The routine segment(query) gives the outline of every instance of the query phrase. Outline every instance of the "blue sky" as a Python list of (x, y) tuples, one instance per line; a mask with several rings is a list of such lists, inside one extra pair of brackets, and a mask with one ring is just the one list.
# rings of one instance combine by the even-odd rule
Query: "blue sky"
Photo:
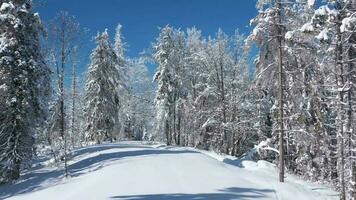
[[(95, 43), (91, 39), (98, 32), (108, 28), (111, 35), (113, 37), (115, 28), (118, 23), (123, 24), (123, 35), (128, 46), (127, 55), (130, 57), (137, 57), (143, 50), (148, 48), (158, 35), (159, 31), (159, 27), (163, 27), (168, 24), (183, 30), (189, 27), (194, 26), (201, 30), (205, 36), (209, 35), (213, 35), (217, 32), (218, 28), (222, 28), (227, 34), (232, 35), (237, 27), (242, 33), (247, 34), (250, 32), (249, 22), (257, 13), (255, 6), (256, 0), (46, 0), (46, 5), (37, 9), (43, 21), (48, 21), (54, 17), (58, 11), (67, 11), (72, 15), (74, 15), (83, 27), (89, 28), (90, 32), (86, 44), (86, 50), (83, 54), (84, 60), (83, 65), (87, 65), (91, 49), (95, 47)], [(84, 71), (87, 66), (82, 66)]]

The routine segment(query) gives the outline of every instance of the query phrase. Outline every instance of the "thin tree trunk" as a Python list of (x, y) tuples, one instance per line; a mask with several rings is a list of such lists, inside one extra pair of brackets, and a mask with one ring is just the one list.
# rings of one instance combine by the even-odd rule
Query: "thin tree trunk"
[(65, 172), (65, 176), (68, 177), (67, 155), (67, 138), (65, 134), (65, 119), (64, 96), (64, 72), (66, 60), (66, 55), (65, 50), (66, 46), (65, 41), (65, 35), (64, 24), (62, 28), (61, 39), (61, 67), (60, 78), (59, 82), (60, 82), (59, 86), (60, 92), (60, 134), (61, 136), (64, 140), (64, 156)]
[(177, 145), (180, 145), (181, 143), (181, 110), (180, 105), (178, 111), (178, 115), (177, 130)]
[(284, 182), (284, 167), (285, 163), (284, 146), (284, 115), (283, 108), (284, 102), (283, 93), (284, 95), (283, 86), (283, 75), (282, 44), (282, 37), (281, 22), (282, 24), (281, 15), (282, 10), (281, 12), (282, 7), (281, 0), (277, 0), (278, 17), (277, 22), (277, 31), (278, 37), (277, 35), (278, 45), (278, 71), (279, 101), (279, 153), (279, 169), (280, 167), (279, 176), (279, 180), (280, 182)]
[(72, 145), (74, 148), (75, 142), (74, 143), (75, 126), (75, 115), (76, 97), (76, 63), (73, 63), (72, 68), (72, 100), (72, 111), (71, 134)]
[[(175, 86), (173, 98), (173, 123), (172, 130), (173, 128), (172, 135), (172, 140), (174, 140), (174, 143), (177, 144), (176, 131), (176, 101), (177, 97), (176, 90), (177, 90)], [(173, 144), (173, 141), (172, 142)]]
[[(226, 113), (225, 96), (224, 73), (223, 62), (224, 61), (220, 60), (220, 72), (221, 90), (221, 100), (222, 108), (223, 126), (223, 146), (225, 146), (225, 153), (228, 153), (228, 147), (229, 149), (227, 142), (227, 133), (225, 128), (226, 120)], [(220, 59), (222, 59), (221, 57)]]
[(168, 119), (167, 119), (165, 123), (165, 131), (166, 135), (167, 145), (170, 145), (170, 129)]
[[(352, 200), (356, 200), (356, 167), (355, 140), (356, 140), (355, 136), (356, 134), (354, 129), (353, 131), (352, 122), (354, 121), (353, 116), (353, 98), (352, 100), (353, 94), (353, 89), (354, 89), (352, 80), (353, 63), (349, 63), (348, 74), (348, 86), (349, 86), (347, 94), (348, 107), (347, 114), (347, 121), (346, 130), (348, 134), (348, 152), (350, 167), (350, 176), (351, 176), (349, 189), (350, 187), (350, 197)], [(351, 56), (354, 56), (351, 47), (350, 46), (349, 57), (351, 61)]]
[[(340, 90), (338, 93), (338, 111), (337, 126), (338, 136), (337, 134), (338, 142), (339, 161), (338, 165), (339, 173), (340, 195), (340, 200), (346, 200), (345, 175), (345, 159), (344, 150), (345, 152), (344, 143), (344, 125), (345, 127), (344, 120), (345, 120), (344, 113), (344, 91)], [(342, 55), (343, 51), (342, 46), (342, 40), (341, 33), (340, 29), (341, 23), (340, 5), (338, 3), (338, 7), (339, 12), (336, 19), (337, 20), (336, 25), (337, 23), (336, 30), (336, 61), (335, 65), (337, 74), (336, 77), (337, 85), (337, 89), (343, 88), (345, 83), (344, 76), (344, 71), (342, 61)]]

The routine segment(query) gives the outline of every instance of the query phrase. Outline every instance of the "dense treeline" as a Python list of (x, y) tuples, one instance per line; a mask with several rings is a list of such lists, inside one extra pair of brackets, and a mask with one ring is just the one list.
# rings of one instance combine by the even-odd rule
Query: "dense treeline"
[(233, 155), (240, 156), (249, 149), (253, 147), (254, 142), (257, 138), (257, 131), (253, 128), (252, 119), (254, 114), (252, 108), (254, 103), (253, 96), (248, 87), (251, 83), (249, 74), (248, 55), (244, 49), (244, 37), (237, 32), (233, 37), (227, 36), (222, 30), (218, 31), (215, 38), (203, 38), (200, 31), (194, 28), (188, 29), (186, 33), (166, 25), (162, 30), (155, 44), (153, 57), (158, 66), (154, 79), (158, 84), (156, 99), (157, 115), (155, 131), (159, 140), (165, 140), (168, 144), (194, 146), (206, 149), (212, 149), (218, 152), (228, 153)]
[[(341, 191), (341, 199), (355, 199), (355, 84), (355, 30), (356, 20), (355, 16), (356, 2), (352, 0), (330, 1), (314, 10), (314, 1), (260, 1), (256, 2), (259, 13), (250, 23), (255, 28), (246, 39), (238, 35), (231, 38), (227, 36), (220, 30), (214, 38), (203, 38), (197, 29), (189, 29), (186, 33), (168, 26), (163, 28), (155, 44), (153, 57), (158, 66), (154, 79), (158, 84), (156, 99), (157, 114), (156, 119), (156, 136), (170, 144), (194, 146), (200, 148), (209, 149), (236, 156), (252, 156), (255, 152), (258, 159), (265, 159), (280, 163), (280, 181), (284, 181), (284, 169), (315, 181), (324, 181), (335, 185)], [(251, 47), (256, 44), (260, 54), (255, 61), (256, 71), (253, 79), (249, 78), (246, 53), (242, 49)]]

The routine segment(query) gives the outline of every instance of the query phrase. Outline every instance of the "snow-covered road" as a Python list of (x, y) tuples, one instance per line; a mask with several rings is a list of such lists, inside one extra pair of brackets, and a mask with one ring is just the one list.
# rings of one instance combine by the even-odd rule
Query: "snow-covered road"
[(0, 186), (0, 199), (41, 200), (90, 200), (111, 199), (134, 200), (230, 200), (253, 199), (268, 200), (272, 199), (287, 200), (334, 200), (338, 199), (337, 194), (324, 186), (312, 184), (302, 181), (295, 177), (288, 175), (285, 184), (278, 183), (277, 170), (273, 165), (263, 161), (256, 162), (234, 160), (210, 153), (187, 148), (175, 148), (156, 145), (145, 145), (133, 142), (124, 142), (116, 144), (108, 144), (83, 148), (73, 152), (73, 158), (70, 163), (70, 172), (72, 177), (68, 179), (63, 178), (63, 171), (57, 168), (43, 167), (27, 172), (19, 182), (10, 186)]

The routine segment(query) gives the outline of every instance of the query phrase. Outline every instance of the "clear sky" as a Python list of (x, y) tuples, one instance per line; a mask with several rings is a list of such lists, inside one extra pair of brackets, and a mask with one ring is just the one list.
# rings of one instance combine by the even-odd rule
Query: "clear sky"
[(85, 64), (89, 62), (89, 54), (91, 49), (95, 47), (95, 43), (91, 39), (98, 32), (108, 28), (112, 38), (116, 25), (119, 23), (123, 25), (123, 35), (128, 46), (128, 50), (126, 54), (131, 57), (137, 57), (142, 50), (147, 49), (159, 34), (159, 27), (163, 27), (168, 24), (183, 30), (189, 27), (194, 26), (201, 30), (205, 36), (215, 34), (218, 28), (222, 28), (227, 34), (232, 35), (237, 27), (242, 33), (247, 34), (250, 32), (249, 22), (257, 13), (255, 6), (256, 0), (46, 0), (46, 5), (42, 6), (37, 9), (43, 21), (48, 21), (54, 17), (58, 11), (67, 11), (72, 15), (74, 15), (83, 27), (89, 28), (90, 34), (87, 39), (86, 53), (82, 55), (87, 57)]

